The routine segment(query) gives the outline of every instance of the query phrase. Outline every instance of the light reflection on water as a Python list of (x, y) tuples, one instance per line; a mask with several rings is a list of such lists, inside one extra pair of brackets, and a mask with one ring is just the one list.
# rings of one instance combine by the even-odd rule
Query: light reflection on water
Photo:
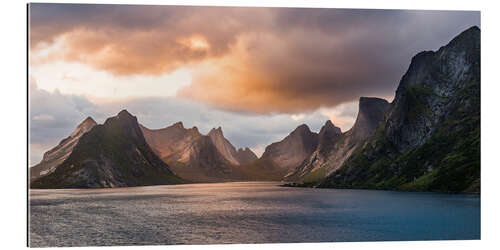
[(480, 236), (480, 199), (478, 195), (460, 195), (364, 190), (345, 190), (278, 187), (279, 183), (267, 182), (235, 182), (231, 183), (201, 184), (104, 189), (70, 190), (30, 190), (30, 243), (32, 247), (61, 246), (131, 245), (177, 244), (318, 242), (347, 241), (476, 239)]

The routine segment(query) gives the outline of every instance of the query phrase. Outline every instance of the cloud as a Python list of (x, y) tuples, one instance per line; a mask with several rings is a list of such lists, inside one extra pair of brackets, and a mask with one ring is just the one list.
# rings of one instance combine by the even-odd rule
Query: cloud
[(359, 103), (357, 102), (347, 102), (349, 103), (344, 103), (334, 108), (322, 108), (318, 110), (318, 113), (327, 117), (331, 120), (334, 125), (340, 128), (344, 132), (350, 129), (353, 125), (355, 121), (357, 116)]
[(96, 106), (84, 97), (75, 95), (66, 95), (62, 94), (58, 91), (49, 92), (38, 88), (34, 78), (30, 76), (29, 93), (29, 129), (30, 151), (30, 165), (40, 161), (42, 157), (42, 153), (54, 146), (61, 140), (70, 134), (77, 125), (87, 116), (91, 114), (96, 115)]
[(53, 116), (45, 114), (42, 114), (40, 115), (35, 116), (31, 119), (34, 121), (52, 121), (56, 119)]
[[(33, 63), (55, 60), (75, 61), (87, 63), (99, 69), (108, 71), (117, 75), (146, 74), (159, 75), (190, 63), (200, 61), (207, 58), (217, 57), (227, 53), (229, 47), (240, 33), (252, 29), (256, 29), (266, 22), (265, 17), (266, 9), (186, 7), (180, 6), (144, 6), (122, 5), (89, 5), (67, 4), (32, 4), (30, 11), (30, 42), (33, 53)], [(256, 13), (259, 20), (251, 21)], [(51, 53), (51, 45), (57, 47)]]
[(67, 94), (82, 95), (91, 98), (103, 98), (107, 99), (132, 97), (175, 96), (178, 89), (190, 84), (192, 80), (191, 75), (187, 69), (181, 68), (175, 71), (156, 76), (146, 75), (122, 76), (114, 76), (108, 72), (95, 69), (85, 64), (79, 63), (53, 62), (30, 68), (30, 74), (36, 76), (37, 80), (37, 86), (41, 89), (52, 91), (57, 89), (62, 93)]
[(444, 44), (461, 31), (473, 25), (479, 25), (479, 12), (463, 11), (430, 11), (264, 8), (162, 6), (43, 4), (31, 4), (30, 9), (30, 29), (31, 59), (33, 66), (54, 61), (79, 62), (118, 76), (139, 75), (161, 75), (183, 67), (191, 69), (194, 75), (193, 83), (179, 91), (180, 96), (204, 102), (226, 110), (264, 114), (310, 112), (322, 107), (328, 108), (358, 99), (361, 95), (378, 96), (391, 96), (400, 78), (408, 66), (412, 55), (422, 50), (434, 49)]
[(412, 56), (423, 50), (435, 49), (444, 44), (468, 26), (479, 22), (479, 13), (463, 12), (347, 10), (334, 10), (286, 9), (278, 12), (275, 31), (266, 33), (248, 33), (239, 37), (238, 42), (225, 57), (213, 59), (193, 80), (193, 84), (180, 90), (180, 95), (210, 103), (229, 110), (262, 113), (292, 113), (313, 111), (319, 108), (335, 107), (340, 104), (356, 100), (361, 96), (392, 96), (400, 78), (408, 66)]

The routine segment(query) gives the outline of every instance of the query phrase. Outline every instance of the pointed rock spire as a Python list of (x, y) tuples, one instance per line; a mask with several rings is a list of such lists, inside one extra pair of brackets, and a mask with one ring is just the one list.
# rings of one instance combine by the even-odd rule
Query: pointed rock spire
[(184, 129), (183, 123), (180, 121), (172, 125), (173, 127), (180, 128)]
[(342, 134), (341, 129), (335, 126), (331, 121), (332, 120), (327, 120), (325, 124), (321, 129), (319, 134), (320, 138), (324, 136), (328, 133), (329, 134), (333, 134), (338, 135)]

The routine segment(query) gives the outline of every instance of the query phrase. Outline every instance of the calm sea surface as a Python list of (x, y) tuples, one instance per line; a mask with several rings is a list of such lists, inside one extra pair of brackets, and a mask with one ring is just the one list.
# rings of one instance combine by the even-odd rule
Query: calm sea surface
[(29, 238), (31, 247), (63, 246), (184, 244), (308, 242), (408, 240), (435, 240), (480, 239), (480, 199), (478, 195), (460, 195), (363, 190), (344, 190), (278, 187), (279, 183), (263, 182), (241, 182), (235, 183), (201, 184), (105, 189), (77, 190), (30, 190), (30, 213)]

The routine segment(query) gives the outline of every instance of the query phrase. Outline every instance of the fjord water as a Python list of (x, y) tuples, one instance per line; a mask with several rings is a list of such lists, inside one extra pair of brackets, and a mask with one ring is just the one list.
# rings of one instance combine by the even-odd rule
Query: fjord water
[(280, 187), (277, 182), (234, 182), (232, 183), (199, 184), (102, 189), (30, 190), (30, 210), (29, 239), (31, 247), (64, 246), (130, 245), (185, 244), (316, 242), (364, 241), (480, 239), (480, 195), (399, 192), (393, 191), (297, 188)]

